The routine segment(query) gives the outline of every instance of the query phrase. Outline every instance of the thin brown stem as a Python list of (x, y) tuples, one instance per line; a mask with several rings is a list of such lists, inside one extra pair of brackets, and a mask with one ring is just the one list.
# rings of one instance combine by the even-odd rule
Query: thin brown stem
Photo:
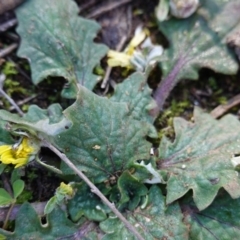
[(9, 54), (18, 47), (18, 44), (14, 43), (10, 45), (4, 49), (0, 50), (0, 58), (2, 58)]
[(20, 116), (23, 116), (24, 114), (23, 112), (11, 97), (1, 88), (0, 89), (0, 95), (1, 95), (6, 98), (9, 102), (16, 110)]
[(223, 104), (218, 106), (214, 109), (211, 111), (211, 115), (215, 118), (218, 118), (222, 116), (223, 115), (232, 108), (240, 104), (240, 94), (239, 94), (235, 96), (229, 100), (228, 100), (226, 104)]
[(135, 237), (140, 240), (144, 240), (140, 234), (138, 232), (133, 225), (131, 225), (128, 221), (117, 209), (113, 203), (109, 202), (109, 201), (93, 183), (89, 180), (87, 176), (86, 176), (68, 159), (66, 155), (61, 152), (55, 147), (50, 143), (45, 140), (43, 140), (43, 144), (51, 150), (65, 162), (81, 179), (85, 181), (87, 185), (91, 188), (91, 191), (97, 195), (112, 211), (124, 224), (128, 229), (131, 233), (132, 232)]
[(0, 25), (0, 32), (4, 32), (8, 30), (10, 28), (16, 25), (17, 24), (17, 20), (18, 19), (14, 18), (9, 20), (8, 21), (1, 24)]
[(7, 213), (6, 217), (4, 221), (3, 228), (4, 229), (6, 230), (7, 228), (9, 218), (14, 207), (15, 203), (15, 200), (11, 205)]

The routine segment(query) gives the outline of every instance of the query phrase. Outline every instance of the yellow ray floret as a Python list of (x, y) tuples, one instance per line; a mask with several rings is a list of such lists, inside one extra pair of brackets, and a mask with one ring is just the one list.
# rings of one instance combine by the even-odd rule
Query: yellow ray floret
[(113, 51), (115, 50), (109, 50), (108, 55), (108, 60), (107, 62), (110, 67), (118, 67), (116, 66), (124, 67), (128, 69), (134, 69), (138, 71), (144, 72), (149, 66), (154, 66), (158, 60), (160, 62), (160, 57), (163, 52), (162, 46), (153, 44), (149, 35), (150, 35), (148, 29), (143, 29), (140, 25), (135, 31), (134, 36), (128, 45), (123, 52)]
[(17, 168), (20, 167), (28, 163), (29, 158), (33, 155), (32, 154), (36, 152), (36, 149), (32, 146), (31, 145), (28, 138), (24, 137), (20, 144), (16, 146), (14, 145), (4, 145), (0, 146), (0, 161), (4, 164), (14, 164), (16, 169)]
[(131, 65), (131, 60), (133, 56), (135, 50), (143, 41), (146, 38), (147, 34), (147, 30), (143, 29), (140, 27), (138, 27), (135, 32), (135, 34), (134, 36), (127, 47), (124, 51), (125, 52), (120, 52), (112, 50), (109, 50), (108, 55), (108, 65), (112, 67), (120, 66), (122, 67), (126, 67), (130, 69), (133, 68), (132, 63)]

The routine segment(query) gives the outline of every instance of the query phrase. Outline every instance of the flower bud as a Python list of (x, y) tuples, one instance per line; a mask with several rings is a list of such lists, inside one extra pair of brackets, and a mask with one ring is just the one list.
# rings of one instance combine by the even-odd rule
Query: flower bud
[(169, 5), (170, 3), (170, 11), (172, 15), (178, 18), (186, 18), (192, 15), (197, 9), (199, 5), (199, 0), (170, 0)]

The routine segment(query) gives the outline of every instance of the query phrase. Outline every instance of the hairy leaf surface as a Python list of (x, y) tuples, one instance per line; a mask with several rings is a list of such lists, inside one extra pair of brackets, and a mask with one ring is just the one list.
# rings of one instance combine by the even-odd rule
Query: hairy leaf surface
[(240, 179), (231, 162), (231, 158), (236, 154), (240, 154), (240, 124), (237, 118), (231, 115), (227, 115), (220, 120), (213, 119), (209, 114), (205, 113), (198, 109), (195, 109), (194, 118), (194, 123), (186, 121), (180, 118), (175, 118), (174, 123), (175, 132), (176, 136), (174, 142), (172, 142), (165, 138), (163, 138), (159, 148), (159, 157), (158, 166), (162, 173), (167, 176), (167, 203), (170, 203), (181, 197), (192, 189), (194, 200), (199, 210), (202, 210), (211, 204), (221, 187), (222, 187), (230, 194), (232, 198), (236, 198), (240, 197)]
[(238, 210), (240, 207), (240, 199), (233, 200), (225, 193), (218, 196), (211, 206), (201, 212), (197, 210), (193, 203), (186, 202), (182, 205), (182, 209), (184, 212), (184, 222), (190, 226), (190, 239), (193, 240), (203, 240), (201, 239), (214, 240), (219, 239), (224, 240), (235, 239), (239, 239), (240, 233), (240, 223), (239, 221), (240, 217), (240, 213)]
[[(162, 194), (160, 188), (157, 186), (152, 186), (150, 190), (149, 195), (148, 204), (144, 207), (138, 207), (135, 211), (126, 213), (126, 217), (129, 222), (135, 226), (144, 239), (149, 240), (159, 239), (178, 240), (188, 240), (188, 234), (187, 227), (183, 224), (182, 220), (183, 216), (179, 207), (177, 203), (170, 205), (166, 210), (165, 198)], [(101, 240), (118, 240), (127, 239), (132, 240), (136, 239), (133, 236), (119, 220), (115, 217), (111, 217), (105, 221), (100, 223), (100, 227), (103, 231), (107, 233)]]
[(156, 104), (151, 95), (152, 94), (152, 90), (148, 87), (146, 77), (144, 74), (140, 73), (135, 73), (130, 76), (130, 77), (126, 79), (121, 83), (116, 85), (115, 91), (113, 96), (111, 98), (112, 101), (119, 102), (123, 102), (127, 103), (131, 114), (135, 119), (148, 122), (152, 124), (156, 116), (151, 116), (151, 110), (155, 108)]
[(217, 32), (219, 36), (223, 37), (226, 43), (227, 42), (231, 44), (231, 45), (240, 46), (240, 13), (239, 15), (240, 9), (240, 2), (237, 0), (231, 0), (226, 4), (221, 13), (221, 14), (217, 15), (211, 23), (211, 27)]
[(78, 17), (78, 7), (73, 1), (63, 0), (28, 0), (17, 9), (17, 15), (19, 23), (18, 32), (22, 39), (20, 48), (18, 52), (19, 56), (29, 59), (31, 66), (33, 83), (37, 84), (48, 76), (62, 76), (71, 83), (68, 89), (63, 90), (64, 96), (70, 98), (75, 98), (78, 84), (83, 85), (91, 90), (98, 81), (98, 77), (92, 73), (93, 69), (100, 60), (106, 54), (107, 48), (105, 45), (93, 43), (93, 39), (100, 27), (96, 22)]
[[(149, 159), (149, 152), (151, 145), (145, 138), (149, 135), (156, 137), (155, 131), (151, 125), (147, 123), (138, 121), (134, 119), (130, 116), (130, 112), (126, 103), (116, 103), (104, 98), (98, 96), (83, 87), (82, 87), (79, 92), (76, 102), (66, 110), (64, 112), (65, 117), (72, 122), (72, 127), (64, 133), (58, 135), (55, 142), (57, 147), (59, 147), (78, 168), (86, 173), (89, 177), (93, 177), (95, 182), (100, 182), (105, 180), (112, 175), (116, 175), (128, 168), (137, 160), (142, 159)], [(67, 174), (67, 169), (63, 166), (62, 170)]]

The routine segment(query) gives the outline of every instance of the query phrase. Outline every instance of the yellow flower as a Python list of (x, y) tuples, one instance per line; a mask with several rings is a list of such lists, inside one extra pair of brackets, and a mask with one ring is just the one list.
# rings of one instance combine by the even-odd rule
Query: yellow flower
[(108, 55), (108, 62), (107, 62), (109, 66), (114, 67), (118, 66), (125, 67), (129, 69), (135, 69), (138, 71), (144, 72), (147, 68), (149, 66), (151, 66), (155, 64), (160, 58), (163, 52), (163, 48), (159, 45), (154, 45), (151, 40), (148, 36), (150, 35), (148, 30), (146, 29), (142, 29), (142, 27), (138, 27), (135, 32), (135, 34), (129, 44), (123, 52), (118, 52), (113, 50), (109, 50)]
[(127, 47), (124, 51), (125, 52), (120, 52), (112, 50), (109, 50), (108, 55), (109, 59), (108, 60), (108, 65), (112, 67), (120, 66), (122, 67), (133, 68), (133, 65), (131, 64), (131, 60), (135, 51), (135, 50), (143, 41), (146, 37), (147, 35), (147, 31), (142, 29), (141, 27), (138, 27), (135, 32), (135, 34), (134, 36)]
[(61, 194), (72, 196), (73, 196), (74, 192), (74, 191), (71, 185), (70, 184), (66, 184), (63, 182), (62, 181), (59, 187), (59, 192), (60, 190)]
[(132, 67), (131, 65), (131, 61), (130, 61), (132, 57), (130, 57), (132, 56), (125, 53), (118, 52), (113, 50), (109, 50), (108, 55), (109, 59), (108, 60), (108, 65), (112, 67), (120, 66), (123, 67), (127, 67), (131, 68)]
[(27, 137), (24, 137), (21, 142), (20, 144), (8, 145), (4, 145), (0, 146), (0, 161), (4, 164), (12, 164), (16, 165), (15, 168), (17, 168), (27, 164), (31, 156), (35, 153), (36, 153), (36, 149)]

